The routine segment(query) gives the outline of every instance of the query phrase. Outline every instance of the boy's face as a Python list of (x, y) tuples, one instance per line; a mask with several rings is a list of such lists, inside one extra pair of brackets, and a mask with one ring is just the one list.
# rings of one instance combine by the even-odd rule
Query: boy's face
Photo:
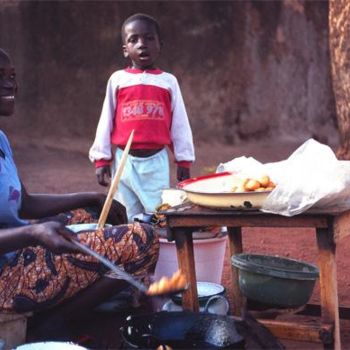
[(124, 43), (123, 47), (124, 57), (129, 57), (132, 62), (132, 67), (140, 69), (149, 69), (154, 68), (154, 64), (160, 53), (161, 43), (158, 35), (155, 26), (144, 20), (136, 20), (127, 24), (124, 29)]
[(0, 51), (0, 116), (9, 116), (13, 114), (14, 110), (15, 99), (15, 95), (17, 90), (17, 86), (15, 76), (15, 71), (7, 55)]

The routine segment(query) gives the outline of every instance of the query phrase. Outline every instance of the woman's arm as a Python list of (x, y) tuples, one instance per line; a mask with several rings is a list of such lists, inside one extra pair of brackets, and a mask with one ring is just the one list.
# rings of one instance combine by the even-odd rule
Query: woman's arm
[[(64, 194), (59, 194), (55, 195), (51, 194), (31, 194), (27, 192), (24, 185), (22, 183), (22, 206), (19, 214), (22, 218), (29, 219), (37, 219), (54, 215), (67, 211), (79, 208), (88, 207), (96, 207), (99, 212), (101, 211), (106, 198), (105, 194), (94, 192), (87, 192)], [(114, 200), (111, 207), (108, 219), (111, 224), (122, 224), (127, 222), (126, 212), (124, 206), (118, 202)]]

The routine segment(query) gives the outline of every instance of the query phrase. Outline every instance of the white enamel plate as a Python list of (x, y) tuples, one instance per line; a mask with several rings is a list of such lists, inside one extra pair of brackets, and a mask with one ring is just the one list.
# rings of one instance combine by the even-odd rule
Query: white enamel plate
[(261, 208), (264, 202), (271, 191), (266, 191), (236, 192), (232, 192), (232, 188), (237, 182), (237, 178), (234, 174), (227, 172), (193, 178), (183, 181), (178, 184), (178, 188), (186, 192), (188, 200), (195, 204), (197, 204), (205, 207), (221, 209), (257, 209)]

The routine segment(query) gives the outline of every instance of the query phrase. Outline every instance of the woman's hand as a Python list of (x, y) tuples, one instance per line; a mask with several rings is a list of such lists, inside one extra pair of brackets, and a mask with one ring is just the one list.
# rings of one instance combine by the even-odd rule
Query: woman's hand
[[(126, 210), (124, 206), (122, 204), (115, 200), (113, 200), (110, 209), (107, 219), (107, 223), (114, 225), (124, 224), (128, 222)], [(99, 196), (99, 201), (98, 206), (99, 212), (101, 212), (105, 202), (107, 196), (103, 194)]]
[(66, 253), (76, 253), (80, 252), (78, 248), (70, 241), (78, 238), (70, 233), (65, 227), (65, 226), (58, 222), (51, 221), (45, 223), (35, 224), (30, 226), (32, 236), (37, 244), (41, 245), (53, 252), (57, 254)]
[(128, 221), (126, 209), (121, 203), (113, 199), (109, 214), (106, 221), (113, 225), (124, 224), (126, 224)]

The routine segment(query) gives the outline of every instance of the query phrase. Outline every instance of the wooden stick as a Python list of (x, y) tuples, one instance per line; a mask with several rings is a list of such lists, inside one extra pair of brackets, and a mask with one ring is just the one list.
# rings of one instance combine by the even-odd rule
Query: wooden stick
[(320, 335), (324, 332), (332, 334), (332, 325), (326, 324), (322, 325), (317, 323), (315, 324), (299, 322), (282, 321), (262, 319), (257, 320), (266, 327), (277, 337), (283, 339), (289, 339), (301, 341), (314, 342), (321, 342)]
[(120, 179), (122, 174), (132, 141), (133, 140), (134, 130), (132, 130), (125, 148), (122, 155), (120, 163), (119, 162), (118, 167), (112, 182), (109, 190), (102, 210), (98, 222), (98, 228), (100, 228), (104, 227), (107, 218), (113, 199), (115, 193), (116, 193)]

